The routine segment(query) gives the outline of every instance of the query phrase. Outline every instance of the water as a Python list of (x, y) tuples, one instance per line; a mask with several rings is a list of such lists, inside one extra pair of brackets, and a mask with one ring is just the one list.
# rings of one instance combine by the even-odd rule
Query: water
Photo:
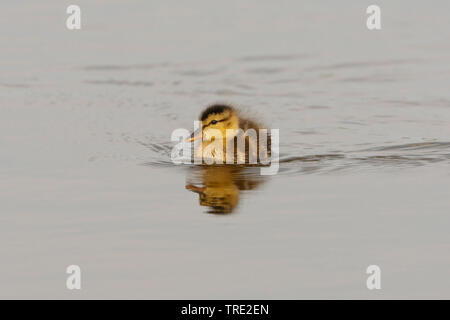
[[(47, 0), (31, 5), (4, 0), (0, 13), (1, 72), (0, 77), (0, 220), (0, 298), (450, 298), (449, 256), (450, 136), (450, 59), (448, 1), (436, 1), (432, 7), (421, 1), (378, 2), (382, 10), (382, 31), (368, 31), (365, 26), (365, 9), (370, 2), (258, 1), (196, 2), (186, 6), (179, 2), (81, 1), (83, 28), (74, 32), (65, 29), (66, 3)], [(176, 166), (170, 161), (170, 133), (177, 128), (193, 129), (193, 122), (206, 105), (217, 102), (231, 103), (280, 132), (280, 171), (274, 176), (261, 176), (255, 168)], [(82, 268), (82, 290), (78, 293), (65, 289), (65, 268), (72, 263)], [(382, 291), (367, 291), (365, 269), (372, 263), (382, 267)]]

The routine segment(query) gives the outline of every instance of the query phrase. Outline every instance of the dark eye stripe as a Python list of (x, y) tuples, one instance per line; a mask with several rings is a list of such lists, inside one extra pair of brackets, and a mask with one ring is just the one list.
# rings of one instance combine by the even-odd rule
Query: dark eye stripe
[[(212, 120), (210, 123), (203, 127), (204, 128), (208, 127), (209, 125), (219, 123), (217, 122), (222, 122), (227, 120), (231, 117), (229, 117), (219, 120)], [(213, 121), (217, 121), (214, 123), (213, 122)]]

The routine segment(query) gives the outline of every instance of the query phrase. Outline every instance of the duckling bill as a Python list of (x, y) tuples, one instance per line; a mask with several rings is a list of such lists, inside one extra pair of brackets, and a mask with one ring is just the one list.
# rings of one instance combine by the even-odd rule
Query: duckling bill
[[(270, 157), (270, 139), (269, 130), (264, 129), (255, 121), (248, 119), (242, 117), (237, 109), (229, 105), (221, 104), (215, 104), (206, 108), (200, 115), (199, 120), (202, 126), (194, 132), (185, 141), (190, 142), (202, 139), (202, 141), (194, 151), (194, 156), (208, 162), (212, 158), (221, 160), (222, 163), (245, 164), (254, 164), (255, 160), (257, 164), (261, 164), (261, 155), (265, 155), (265, 158)], [(265, 138), (260, 132), (266, 132)]]

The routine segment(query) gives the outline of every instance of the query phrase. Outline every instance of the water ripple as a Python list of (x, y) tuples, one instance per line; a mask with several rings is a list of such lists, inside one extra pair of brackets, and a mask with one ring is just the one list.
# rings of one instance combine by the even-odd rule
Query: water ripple
[[(332, 172), (342, 170), (370, 168), (376, 167), (393, 168), (404, 168), (422, 166), (439, 162), (450, 162), (450, 142), (424, 142), (422, 143), (415, 143), (386, 146), (379, 146), (366, 149), (345, 151), (332, 153), (300, 155), (286, 154), (279, 158), (280, 168), (279, 174), (304, 174)], [(151, 160), (146, 162), (145, 165), (157, 167), (166, 167), (175, 166), (170, 159), (170, 155), (172, 147), (170, 143), (140, 143), (151, 151)]]

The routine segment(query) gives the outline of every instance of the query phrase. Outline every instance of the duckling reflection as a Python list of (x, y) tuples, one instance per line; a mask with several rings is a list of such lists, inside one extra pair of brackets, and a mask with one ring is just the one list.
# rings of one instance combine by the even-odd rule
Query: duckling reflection
[(198, 166), (191, 168), (191, 174), (186, 185), (186, 189), (199, 194), (199, 201), (201, 206), (209, 207), (208, 213), (221, 214), (225, 214), (232, 213), (239, 203), (240, 195), (240, 191), (245, 190), (251, 190), (256, 188), (265, 181), (265, 178), (259, 174), (258, 168), (245, 167), (241, 166), (209, 166)]

